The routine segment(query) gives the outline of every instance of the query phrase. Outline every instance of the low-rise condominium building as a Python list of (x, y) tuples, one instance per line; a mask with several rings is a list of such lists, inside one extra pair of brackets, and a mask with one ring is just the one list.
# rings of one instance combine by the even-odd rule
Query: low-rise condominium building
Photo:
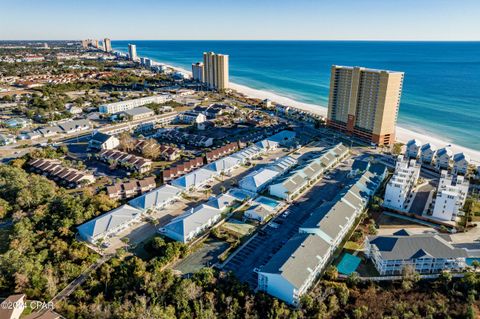
[(372, 261), (380, 275), (401, 275), (406, 267), (410, 267), (420, 274), (433, 274), (448, 271), (456, 272), (464, 270), (468, 265), (466, 260), (470, 257), (478, 257), (478, 252), (470, 251), (465, 248), (459, 248), (454, 245), (450, 237), (446, 234), (430, 233), (415, 234), (403, 229), (389, 236), (368, 236), (365, 241), (365, 253)]
[(335, 165), (347, 157), (349, 152), (347, 147), (340, 143), (315, 158), (302, 165), (294, 170), (285, 177), (281, 179), (269, 186), (269, 194), (276, 197), (290, 201), (298, 195), (304, 189), (310, 184), (322, 177), (325, 172), (329, 170)]
[(100, 105), (99, 112), (105, 114), (113, 114), (129, 110), (152, 103), (162, 104), (172, 99), (171, 95), (152, 95), (154, 96), (145, 97), (134, 99), (117, 102)]
[(311, 286), (327, 264), (336, 250), (365, 208), (372, 196), (376, 193), (387, 173), (386, 166), (379, 164), (368, 164), (364, 171), (359, 171), (353, 182), (349, 185), (329, 203), (325, 203), (320, 209), (315, 210), (309, 218), (299, 227), (299, 234), (290, 239), (270, 260), (258, 273), (258, 289), (276, 297), (291, 305), (298, 305), (300, 298)]
[(99, 216), (98, 217), (83, 224), (77, 227), (80, 237), (84, 240), (94, 244), (110, 236), (118, 233), (132, 225), (132, 224), (141, 220), (142, 212), (143, 211), (126, 204), (119, 207)]
[(92, 136), (89, 142), (88, 149), (91, 150), (110, 150), (114, 149), (119, 146), (120, 142), (119, 143), (119, 139), (112, 135), (107, 134), (100, 132), (95, 132)]

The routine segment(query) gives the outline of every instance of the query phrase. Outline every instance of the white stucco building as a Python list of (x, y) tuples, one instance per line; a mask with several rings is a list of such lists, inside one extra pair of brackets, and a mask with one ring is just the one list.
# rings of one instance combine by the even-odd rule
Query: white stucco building
[(458, 153), (453, 156), (453, 168), (452, 173), (455, 174), (467, 175), (468, 171), (468, 167), (471, 162), (469, 156), (465, 154), (462, 152), (463, 153)]
[(454, 220), (459, 215), (459, 211), (462, 209), (466, 199), (469, 187), (469, 182), (461, 175), (454, 176), (449, 174), (446, 170), (441, 171), (441, 176), (435, 200), (432, 217), (447, 221)]
[(438, 170), (447, 169), (447, 171), (450, 167), (450, 162), (451, 162), (453, 158), (453, 154), (450, 148), (446, 147), (442, 148), (443, 149), (438, 150), (435, 157), (436, 167)]
[(422, 145), (422, 144), (419, 140), (415, 139), (411, 139), (406, 145), (406, 154), (405, 154), (407, 158), (416, 159), (420, 156), (420, 152)]
[(114, 149), (119, 146), (120, 143), (118, 138), (115, 137), (115, 136), (99, 132), (97, 132), (92, 135), (92, 137), (89, 142), (88, 149), (91, 150), (110, 150)]
[(384, 199), (384, 206), (393, 209), (400, 211), (405, 211), (408, 207), (410, 196), (411, 193), (418, 180), (420, 172), (420, 165), (416, 163), (416, 160), (412, 159), (411, 160), (405, 159), (399, 156), (396, 163), (395, 172), (391, 179), (387, 184)]
[(426, 274), (439, 273), (443, 271), (452, 271), (456, 272), (464, 270), (467, 266), (467, 258), (476, 253), (464, 248), (458, 248), (453, 245), (449, 236), (444, 234), (432, 233), (413, 234), (406, 230), (400, 230), (389, 236), (368, 236), (365, 241), (365, 253), (373, 262), (380, 275), (401, 275), (403, 270), (407, 266), (412, 267), (415, 271), (421, 274)]
[(99, 112), (105, 114), (112, 114), (125, 111), (148, 104), (153, 103), (161, 104), (166, 102), (172, 99), (170, 95), (154, 95), (152, 96), (144, 97), (140, 98), (117, 102), (100, 105)]
[(436, 146), (435, 146), (432, 144), (428, 143), (423, 145), (422, 144), (420, 158), (421, 158), (421, 162), (424, 164), (433, 164), (437, 150)]

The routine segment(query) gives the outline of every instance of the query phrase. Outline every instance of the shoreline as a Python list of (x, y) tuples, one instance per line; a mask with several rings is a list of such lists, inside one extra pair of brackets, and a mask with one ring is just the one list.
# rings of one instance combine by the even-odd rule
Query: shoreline
[[(301, 102), (280, 95), (274, 92), (256, 89), (248, 86), (230, 82), (230, 88), (249, 97), (261, 99), (268, 99), (279, 104), (294, 107), (303, 110), (318, 114), (322, 116), (327, 116), (327, 107), (320, 105)], [(413, 130), (397, 126), (396, 129), (396, 141), (406, 143), (412, 139), (417, 139), (423, 144), (429, 143), (435, 145), (439, 149), (446, 146), (450, 146), (453, 154), (462, 152), (469, 156), (472, 162), (476, 165), (480, 165), (480, 151), (475, 150), (470, 148), (452, 143), (445, 140), (440, 137), (435, 137), (428, 134), (417, 132)], [(175, 66), (165, 63), (154, 61), (160, 64), (180, 72), (185, 73), (191, 76), (191, 72), (181, 67)]]
[[(400, 142), (405, 143), (412, 139), (416, 139), (423, 143), (423, 144), (430, 143), (434, 145), (439, 149), (448, 145), (452, 145), (450, 147), (454, 154), (456, 153), (463, 152), (469, 156), (473, 162), (480, 163), (480, 152), (469, 148), (451, 143), (440, 138), (429, 135), (424, 133), (420, 133), (403, 127), (397, 126), (396, 129), (396, 140)], [(281, 96), (272, 92), (254, 89), (246, 86), (233, 83), (229, 83), (231, 88), (250, 97), (262, 99), (269, 99), (280, 104), (291, 106), (307, 111), (321, 115), (326, 116), (327, 112), (327, 108), (323, 106), (314, 104), (310, 104), (296, 101), (290, 98)]]

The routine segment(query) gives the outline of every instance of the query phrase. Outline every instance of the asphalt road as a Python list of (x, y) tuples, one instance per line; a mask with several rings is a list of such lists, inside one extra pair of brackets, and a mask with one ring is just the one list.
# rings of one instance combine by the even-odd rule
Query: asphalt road
[(299, 226), (315, 211), (324, 203), (331, 200), (335, 197), (339, 190), (343, 189), (344, 185), (347, 180), (347, 176), (351, 169), (351, 164), (344, 164), (338, 167), (313, 187), (303, 196), (292, 204), (288, 209), (290, 212), (285, 218), (281, 216), (276, 217), (273, 222), (278, 225), (278, 229), (267, 226), (238, 251), (224, 266), (224, 270), (229, 271), (233, 271), (240, 280), (248, 283), (252, 288), (256, 288), (257, 284), (257, 275), (253, 270), (266, 264), (269, 260), (294, 234), (298, 233)]
[(179, 262), (172, 268), (180, 272), (184, 275), (192, 274), (198, 271), (204, 267), (208, 267), (218, 262), (218, 256), (223, 252), (229, 247), (228, 243), (224, 241), (214, 240), (209, 240), (203, 243), (202, 242), (202, 247), (190, 254)]

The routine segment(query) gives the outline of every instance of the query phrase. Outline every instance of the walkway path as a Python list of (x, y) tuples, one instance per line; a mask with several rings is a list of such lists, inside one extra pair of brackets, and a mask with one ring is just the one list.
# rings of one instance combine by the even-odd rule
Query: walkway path
[(91, 265), (85, 270), (82, 273), (82, 274), (72, 281), (50, 301), (55, 305), (59, 302), (66, 298), (76, 290), (79, 286), (83, 284), (91, 273), (96, 270), (102, 265), (109, 260), (115, 255), (113, 254), (103, 256), (95, 263)]

